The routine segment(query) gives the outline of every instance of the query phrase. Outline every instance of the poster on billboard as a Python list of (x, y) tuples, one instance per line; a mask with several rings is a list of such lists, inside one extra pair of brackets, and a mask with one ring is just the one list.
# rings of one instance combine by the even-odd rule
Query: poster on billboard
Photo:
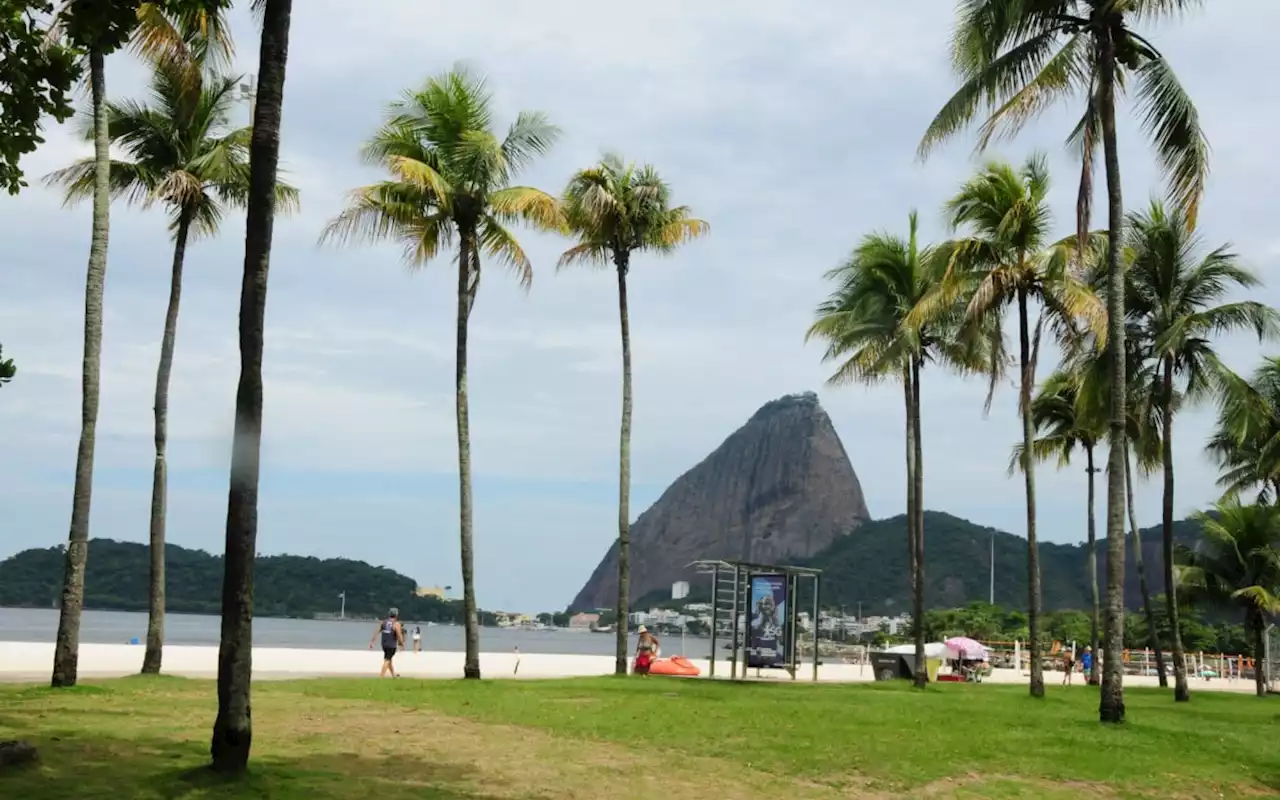
[(787, 582), (784, 575), (777, 574), (753, 575), (751, 583), (750, 627), (747, 654), (747, 666), (755, 668), (762, 667), (783, 667), (786, 663), (786, 620)]

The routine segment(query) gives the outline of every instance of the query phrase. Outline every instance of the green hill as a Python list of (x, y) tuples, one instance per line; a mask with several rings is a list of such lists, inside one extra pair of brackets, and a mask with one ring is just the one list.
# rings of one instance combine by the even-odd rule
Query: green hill
[[(992, 536), (995, 541), (995, 602), (1004, 608), (1025, 610), (1027, 603), (1027, 546), (1023, 537), (973, 523), (943, 512), (925, 511), (926, 605), (935, 608), (954, 608), (989, 599)], [(822, 569), (822, 604), (827, 607), (845, 606), (851, 613), (860, 603), (863, 615), (893, 615), (910, 610), (905, 514), (890, 518), (866, 522), (822, 551), (797, 565)], [(1043, 606), (1046, 611), (1088, 608), (1091, 603), (1085, 544), (1067, 545), (1043, 542), (1039, 545)], [(1151, 596), (1162, 593), (1160, 529), (1154, 526), (1140, 531)], [(1140, 607), (1140, 593), (1131, 545), (1126, 548), (1126, 606), (1132, 609)], [(1189, 519), (1175, 522), (1175, 539), (1192, 544), (1198, 535), (1197, 524)], [(670, 602), (669, 592), (658, 591), (637, 599), (632, 608), (645, 608)], [(1105, 531), (1099, 530), (1098, 562), (1100, 590), (1105, 592)], [(692, 582), (689, 600), (706, 601), (710, 593), (704, 577)]]
[[(995, 603), (1007, 608), (1025, 609), (1028, 595), (1027, 550), (1025, 538), (970, 522), (944, 512), (925, 512), (925, 551), (926, 604), (932, 607), (957, 607), (989, 599), (992, 536), (995, 550)], [(910, 609), (905, 515), (866, 523), (805, 563), (823, 570), (823, 604), (853, 607), (861, 601), (864, 614), (892, 614)], [(1041, 541), (1039, 548), (1043, 607), (1046, 611), (1088, 608), (1091, 602), (1085, 544), (1065, 545)], [(1160, 529), (1155, 527), (1140, 530), (1149, 587), (1153, 596), (1162, 592)], [(1140, 606), (1140, 592), (1131, 545), (1126, 550), (1126, 606), (1132, 609)], [(1189, 519), (1175, 522), (1175, 540), (1193, 544), (1198, 535), (1198, 525)], [(1105, 590), (1105, 531), (1099, 530), (1098, 562), (1100, 589)]]
[[(361, 561), (280, 555), (258, 557), (255, 564), (255, 613), (260, 616), (310, 617), (338, 612), (340, 593), (346, 592), (346, 615), (376, 617), (396, 605), (407, 620), (461, 623), (461, 602), (415, 596), (416, 581), (390, 569), (372, 566)], [(85, 577), (85, 604), (89, 609), (146, 611), (148, 604), (149, 557), (147, 545), (94, 538), (91, 542)], [(220, 614), (223, 557), (170, 544), (166, 548), (167, 610), (182, 613)], [(0, 607), (55, 607), (60, 593), (64, 556), (62, 547), (26, 550), (0, 562)]]

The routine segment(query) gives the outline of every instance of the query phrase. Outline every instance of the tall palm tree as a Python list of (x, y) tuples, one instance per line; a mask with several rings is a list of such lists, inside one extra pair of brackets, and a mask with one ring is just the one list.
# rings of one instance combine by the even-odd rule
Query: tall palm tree
[(493, 132), (491, 96), (483, 78), (460, 67), (432, 79), (391, 106), (390, 118), (364, 148), (365, 158), (390, 172), (389, 179), (352, 191), (348, 208), (327, 225), (321, 240), (399, 241), (411, 266), (421, 267), (457, 242), (456, 403), (460, 493), (460, 538), (466, 634), (465, 678), (480, 678), (478, 615), (474, 586), (470, 437), (467, 386), (467, 325), (475, 303), (481, 275), (481, 258), (487, 256), (510, 268), (524, 287), (532, 282), (532, 264), (508, 226), (521, 221), (543, 230), (561, 230), (564, 225), (558, 200), (539, 189), (511, 184), (519, 170), (547, 152), (560, 133), (540, 112), (521, 112), (503, 138)]
[(616, 154), (608, 154), (597, 164), (573, 175), (562, 199), (567, 228), (577, 237), (577, 244), (562, 255), (557, 268), (579, 264), (601, 267), (613, 266), (617, 273), (623, 373), (620, 449), (618, 537), (618, 587), (615, 672), (620, 675), (627, 674), (629, 506), (632, 397), (631, 341), (627, 295), (627, 277), (633, 254), (644, 252), (670, 254), (680, 245), (710, 231), (707, 222), (695, 218), (686, 206), (671, 207), (670, 190), (653, 166), (626, 164)]
[(1194, 601), (1241, 609), (1244, 613), (1246, 630), (1253, 635), (1254, 647), (1256, 694), (1260, 697), (1267, 694), (1266, 679), (1264, 671), (1266, 627), (1270, 618), (1280, 612), (1280, 507), (1262, 504), (1244, 505), (1233, 499), (1220, 502), (1211, 513), (1198, 515), (1204, 538), (1194, 551), (1180, 544), (1177, 549), (1179, 579), (1188, 597)]
[(1267, 504), (1280, 500), (1280, 357), (1266, 357), (1248, 380), (1225, 369), (1217, 370), (1219, 409), (1217, 425), (1207, 448), (1217, 459), (1223, 471), (1218, 483), (1229, 500), (1248, 492), (1256, 492), (1257, 502)]
[[(150, 105), (129, 102), (107, 104), (109, 139), (126, 158), (111, 160), (112, 193), (144, 208), (160, 202), (169, 214), (174, 243), (169, 294), (154, 397), (155, 455), (151, 506), (149, 619), (142, 673), (159, 674), (162, 655), (165, 595), (165, 525), (167, 502), (166, 449), (169, 387), (175, 346), (185, 254), (189, 238), (215, 235), (227, 208), (243, 208), (249, 189), (249, 128), (232, 129), (230, 122), (238, 76), (196, 75), (194, 85), (182, 66), (160, 61), (153, 70)], [(68, 202), (92, 195), (95, 160), (86, 158), (47, 177), (48, 182), (65, 187)], [(282, 185), (277, 187), (277, 211), (288, 211), (297, 207), (297, 189)]]
[(249, 154), (249, 189), (246, 199), (246, 233), (239, 323), (240, 373), (236, 397), (236, 411), (228, 497), (217, 687), (218, 707), (211, 738), (211, 768), (222, 773), (242, 773), (247, 767), (252, 739), (250, 683), (252, 668), (253, 569), (256, 549), (263, 401), (262, 368), (266, 302), (274, 217), (277, 203), (280, 133), (290, 28), (292, 0), (255, 0), (254, 7), (262, 12), (262, 27), (257, 92)]
[[(1019, 170), (1003, 162), (990, 162), (945, 205), (951, 229), (965, 229), (965, 236), (955, 241), (950, 284), (973, 289), (966, 313), (969, 320), (1000, 319), (1008, 305), (1016, 306), (1019, 335), (1019, 411), (1023, 426), (1022, 453), (1033, 453), (1034, 423), (1030, 408), (1042, 329), (1047, 325), (1061, 337), (1066, 337), (1079, 321), (1099, 339), (1105, 338), (1105, 313), (1096, 295), (1069, 271), (1078, 246), (1074, 238), (1053, 243), (1049, 237), (1053, 218), (1046, 200), (1050, 183), (1045, 157), (1036, 153)], [(1036, 698), (1044, 695), (1039, 624), (1041, 598), (1036, 523), (1034, 461), (1024, 456), (1022, 467), (1024, 479), (1028, 547), (1030, 692)], [(1030, 318), (1032, 301), (1042, 308), (1034, 326)]]
[[(1101, 470), (1095, 466), (1095, 450), (1105, 435), (1105, 409), (1092, 402), (1089, 393), (1080, 391), (1083, 375), (1060, 369), (1045, 380), (1030, 405), (1030, 413), (1034, 429), (1041, 434), (1033, 441), (1032, 452), (1036, 462), (1055, 460), (1059, 468), (1069, 467), (1072, 456), (1078, 447), (1085, 454), (1087, 482), (1087, 566), (1091, 588), (1090, 647), (1094, 654), (1088, 679), (1090, 684), (1098, 684), (1100, 679), (1099, 640), (1100, 601), (1097, 571), (1095, 503), (1095, 475)], [(1009, 467), (1010, 474), (1020, 469), (1023, 459), (1023, 444), (1014, 447)]]
[(1185, 214), (1175, 209), (1167, 211), (1162, 203), (1154, 200), (1146, 211), (1129, 215), (1128, 246), (1133, 258), (1129, 271), (1128, 312), (1136, 327), (1144, 356), (1152, 362), (1152, 394), (1159, 404), (1161, 454), (1163, 470), (1162, 537), (1166, 604), (1170, 624), (1175, 676), (1175, 701), (1190, 700), (1178, 614), (1173, 558), (1174, 489), (1173, 426), (1180, 400), (1192, 404), (1208, 396), (1216, 384), (1210, 373), (1218, 362), (1210, 339), (1216, 334), (1252, 330), (1261, 341), (1280, 334), (1280, 314), (1263, 303), (1252, 301), (1222, 302), (1233, 289), (1254, 289), (1262, 282), (1241, 264), (1225, 244), (1202, 256), (1201, 244)]
[[(83, 603), (85, 566), (87, 558), (97, 415), (99, 406), (103, 292), (107, 262), (111, 189), (108, 119), (105, 80), (105, 57), (129, 42), (139, 29), (142, 6), (155, 5), (113, 0), (64, 0), (50, 29), (50, 37), (64, 39), (66, 43), (87, 54), (95, 164), (92, 179), (92, 229), (86, 276), (82, 374), (81, 430), (77, 452), (72, 507), (51, 682), (54, 687), (74, 686), (77, 680), (79, 631)], [(229, 5), (229, 0), (164, 0), (165, 10), (189, 15), (205, 12), (216, 16)]]
[[(840, 363), (828, 384), (873, 383), (897, 377), (903, 386), (906, 426), (908, 547), (914, 620), (924, 620), (923, 453), (920, 419), (920, 382), (923, 366), (937, 362), (965, 372), (984, 371), (998, 377), (1005, 361), (1000, 328), (986, 323), (964, 326), (964, 304), (958, 296), (945, 305), (938, 299), (951, 255), (949, 247), (919, 247), (917, 214), (911, 212), (907, 240), (885, 233), (866, 235), (847, 261), (826, 274), (838, 287), (817, 309), (816, 318), (805, 339), (820, 338), (828, 344), (823, 361)], [(924, 624), (914, 625), (916, 664), (924, 664)], [(916, 671), (915, 684), (922, 687), (928, 678), (923, 670)], [(928, 302), (929, 315), (915, 313)]]
[[(1168, 684), (1157, 631), (1135, 511), (1133, 485), (1134, 460), (1144, 476), (1158, 463), (1158, 409), (1151, 403), (1149, 370), (1144, 368), (1135, 335), (1131, 334), (1125, 337), (1127, 355), (1125, 373), (1130, 382), (1125, 393), (1126, 419), (1125, 458), (1122, 462), (1125, 507), (1127, 512), (1130, 538), (1148, 636), (1148, 645), (1154, 654), (1159, 682), (1162, 687)], [(1107, 346), (1102, 346), (1090, 335), (1070, 340), (1064, 364), (1067, 372), (1077, 377), (1078, 402), (1094, 410), (1104, 424), (1111, 388), (1111, 359)], [(1106, 269), (1096, 269), (1089, 274), (1089, 283), (1105, 296), (1107, 285)], [(1103, 655), (1110, 651), (1105, 645)], [(1125, 591), (1122, 580), (1120, 590)]]
[[(1127, 386), (1124, 370), (1124, 268), (1121, 257), (1124, 217), (1116, 126), (1116, 90), (1130, 86), (1137, 101), (1141, 124), (1169, 181), (1169, 193), (1194, 225), (1208, 170), (1208, 150), (1195, 107), (1161, 53), (1132, 26), (1174, 16), (1199, 4), (1198, 0), (961, 0), (952, 41), (952, 62), (962, 84), (929, 125), (920, 145), (921, 156), (969, 125), (984, 107), (989, 115), (979, 135), (978, 148), (983, 149), (996, 135), (1014, 136), (1026, 123), (1059, 102), (1083, 100), (1082, 115), (1070, 138), (1082, 156), (1076, 226), (1081, 251), (1090, 225), (1095, 153), (1100, 139), (1103, 151), (1108, 205), (1108, 339), (1118, 345), (1112, 352), (1110, 386)], [(1110, 394), (1107, 508), (1108, 573), (1106, 642), (1111, 653), (1123, 650), (1124, 515), (1125, 393)], [(1123, 673), (1119, 659), (1106, 660), (1099, 721), (1115, 723), (1124, 722)]]

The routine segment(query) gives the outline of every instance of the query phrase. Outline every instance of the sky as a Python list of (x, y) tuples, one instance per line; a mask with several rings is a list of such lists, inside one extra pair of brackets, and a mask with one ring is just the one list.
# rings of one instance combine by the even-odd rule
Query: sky
[[(711, 235), (668, 258), (637, 257), (629, 285), (634, 361), (633, 514), (637, 515), (770, 398), (814, 389), (837, 426), (875, 518), (901, 514), (905, 505), (901, 396), (896, 386), (828, 388), (819, 345), (803, 342), (814, 308), (829, 290), (822, 277), (869, 231), (905, 233), (908, 211), (919, 208), (923, 238), (942, 239), (941, 204), (976, 166), (968, 133), (919, 162), (914, 151), (925, 126), (956, 86), (946, 59), (952, 1), (806, 2), (803, 11), (764, 0), (654, 1), (620, 10), (566, 0), (527, 3), (475, 0), (441, 13), (430, 3), (382, 0), (371, 14), (339, 0), (295, 2), (280, 153), (286, 179), (301, 189), (302, 211), (276, 223), (268, 303), (259, 551), (356, 558), (395, 568), (425, 585), (460, 586), (453, 390), (454, 274), (447, 258), (411, 274), (395, 246), (320, 247), (317, 235), (351, 189), (380, 177), (356, 155), (392, 100), (459, 61), (488, 76), (500, 126), (523, 110), (543, 110), (565, 132), (551, 153), (522, 174), (520, 182), (554, 192), (606, 150), (658, 166), (675, 197), (711, 224)], [(554, 270), (565, 239), (522, 231), (536, 274), (528, 293), (496, 266), (488, 270), (471, 321), (470, 377), (477, 590), (482, 607), (534, 611), (566, 606), (616, 536), (620, 352), (615, 281), (609, 272)], [(0, 202), (0, 343), (20, 372), (0, 393), (0, 556), (66, 541), (78, 433), (84, 275), (90, 225), (88, 205), (66, 208), (37, 178), (89, 153), (70, 126), (50, 127), (46, 143), (24, 161), (32, 187)], [(1271, 47), (1280, 9), (1272, 0), (1234, 0), (1145, 31), (1162, 49), (1195, 99), (1214, 151), (1200, 231), (1208, 246), (1228, 242), (1269, 284), (1253, 298), (1280, 306), (1280, 236), (1274, 224), (1280, 157), (1272, 145), (1280, 107), (1280, 52)], [(164, 213), (115, 205), (112, 215), (91, 536), (146, 542), (153, 457), (152, 400), (172, 252)], [(221, 552), (238, 356), (236, 330), (243, 251), (243, 214), (231, 213), (220, 235), (189, 246), (170, 402), (169, 542)], [(985, 384), (938, 372), (926, 374), (922, 392), (927, 507), (1020, 534), (1025, 532), (1021, 478), (1007, 476), (1010, 447), (1019, 437), (1014, 387), (1004, 384), (984, 417)], [(1038, 148), (1049, 155), (1060, 235), (1070, 233), (1077, 166), (1063, 144), (1073, 121), (1066, 112), (1051, 114), (990, 153), (1017, 162)], [(1177, 515), (1189, 514), (1216, 498), (1214, 465), (1203, 454), (1214, 411), (1205, 407), (1177, 417)], [(1045, 541), (1080, 542), (1085, 533), (1084, 469), (1038, 471), (1039, 533)], [(1153, 158), (1131, 112), (1119, 118), (1124, 193), (1131, 208), (1161, 189)], [(109, 96), (140, 97), (147, 73), (124, 53), (108, 60)], [(257, 68), (257, 30), (243, 2), (234, 14), (238, 72)], [(1243, 336), (1218, 343), (1229, 365), (1248, 371), (1267, 349)], [(1140, 525), (1159, 519), (1159, 480), (1144, 480), (1137, 491)]]

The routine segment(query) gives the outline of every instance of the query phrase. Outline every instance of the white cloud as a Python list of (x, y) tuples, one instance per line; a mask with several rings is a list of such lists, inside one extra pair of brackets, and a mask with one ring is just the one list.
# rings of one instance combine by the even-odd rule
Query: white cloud
[[(681, 201), (712, 222), (712, 235), (668, 259), (641, 259), (630, 279), (636, 398), (635, 511), (774, 396), (821, 386), (828, 372), (802, 338), (828, 269), (868, 230), (902, 230), (908, 209), (919, 208), (926, 236), (939, 236), (938, 205), (971, 167), (967, 141), (947, 146), (923, 165), (915, 160), (917, 137), (953, 87), (945, 58), (952, 3), (808, 3), (803, 14), (782, 3), (657, 1), (621, 10), (561, 0), (533, 4), (483, 0), (441, 14), (415, 1), (382, 2), (374, 15), (339, 0), (309, 0), (295, 6), (281, 159), (303, 194), (303, 213), (277, 223), (268, 314), (263, 547), (378, 559), (383, 536), (396, 542), (398, 566), (425, 581), (456, 582), (455, 515), (447, 489), (456, 464), (453, 418), (454, 295), (448, 258), (410, 275), (393, 247), (319, 248), (315, 240), (347, 190), (378, 175), (357, 160), (358, 147), (399, 92), (465, 58), (491, 77), (500, 125), (521, 108), (543, 108), (566, 132), (556, 150), (522, 179), (552, 191), (605, 148), (657, 164)], [(564, 603), (606, 547), (612, 530), (620, 369), (615, 280), (609, 272), (553, 272), (563, 240), (529, 233), (522, 238), (538, 272), (528, 294), (496, 269), (487, 271), (471, 329), (470, 377), (482, 601), (497, 605)], [(0, 341), (22, 371), (0, 394), (6, 460), (0, 466), (0, 501), (20, 534), (5, 540), (10, 549), (61, 540), (78, 431), (81, 292), (88, 244), (88, 208), (61, 210), (58, 195), (37, 186), (17, 198), (0, 198)], [(1258, 0), (1207, 10), (1157, 35), (1200, 107), (1215, 148), (1213, 181), (1201, 224), (1208, 242), (1231, 240), (1273, 283), (1260, 297), (1279, 304), (1274, 267), (1280, 262), (1264, 188), (1280, 180), (1280, 163), (1267, 147), (1277, 114), (1255, 77), (1280, 71), (1280, 58), (1263, 40), (1280, 22), (1280, 7)], [(96, 495), (94, 534), (136, 539), (144, 536), (151, 451), (151, 400), (171, 254), (160, 215), (113, 209), (98, 466), (117, 481)], [(221, 237), (191, 247), (171, 402), (171, 458), (176, 480), (224, 471), (238, 365), (235, 333), (244, 228), (232, 214)], [(1009, 445), (1018, 435), (1013, 391), (1004, 387), (984, 420), (982, 382), (930, 373), (924, 391), (928, 505), (1021, 531), (1020, 480), (1005, 477)], [(888, 386), (821, 391), (878, 516), (896, 513), (903, 504), (900, 394)], [(1041, 472), (1041, 533), (1046, 539), (1075, 540), (1083, 536), (1082, 474)], [(224, 488), (176, 489), (171, 504), (175, 542), (218, 549)], [(1211, 416), (1198, 410), (1179, 422), (1179, 513), (1212, 498), (1214, 472), (1200, 450)], [(1071, 115), (1052, 114), (1002, 151), (1015, 160), (1037, 147), (1050, 152), (1062, 228), (1068, 227), (1075, 170), (1061, 146)], [(1126, 198), (1134, 206), (1158, 185), (1150, 153), (1128, 115), (1121, 120)], [(33, 178), (88, 152), (65, 128), (25, 162)], [(144, 72), (121, 55), (110, 62), (111, 95), (139, 93)], [(241, 69), (255, 69), (255, 25), (245, 14), (236, 18)], [(1256, 343), (1234, 338), (1221, 345), (1231, 364), (1247, 369), (1259, 353)], [(1143, 487), (1140, 518), (1155, 520), (1158, 487)], [(393, 490), (366, 489), (381, 476)]]

